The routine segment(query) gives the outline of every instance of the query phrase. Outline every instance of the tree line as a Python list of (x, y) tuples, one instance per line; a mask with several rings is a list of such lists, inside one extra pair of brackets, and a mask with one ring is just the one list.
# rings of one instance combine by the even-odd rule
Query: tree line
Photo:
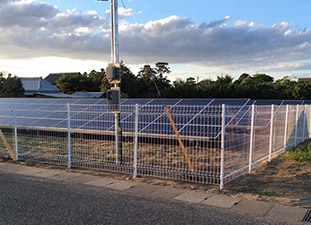
[[(168, 63), (164, 62), (157, 62), (154, 67), (148, 65), (144, 65), (136, 76), (124, 63), (121, 63), (121, 75), (122, 79), (121, 88), (121, 93), (122, 97), (131, 98), (221, 98), (239, 98), (262, 99), (287, 99), (298, 100), (311, 99), (311, 81), (296, 81), (292, 80), (288, 77), (276, 80), (269, 75), (260, 73), (252, 75), (245, 73), (241, 74), (238, 79), (234, 80), (230, 75), (218, 76), (216, 80), (206, 79), (197, 82), (192, 76), (185, 80), (179, 79), (171, 83), (166, 76), (171, 72)], [(79, 91), (97, 91), (106, 92), (111, 86), (105, 76), (105, 70), (102, 68), (100, 72), (94, 70), (89, 73), (85, 73), (77, 75), (70, 75), (61, 77), (57, 82), (57, 87), (64, 93), (70, 94)]]
[[(187, 78), (186, 80), (178, 79), (172, 83), (167, 77), (171, 72), (168, 63), (164, 62), (158, 62), (153, 67), (150, 65), (144, 65), (136, 75), (121, 61), (121, 76), (122, 80), (121, 87), (121, 96), (127, 98), (221, 98), (239, 98), (262, 99), (285, 99), (298, 100), (311, 99), (311, 81), (295, 81), (287, 77), (276, 80), (272, 77), (266, 74), (256, 74), (252, 75), (245, 73), (241, 74), (238, 79), (234, 80), (230, 75), (218, 76), (216, 80), (205, 79), (198, 82), (192, 77)], [(112, 86), (106, 78), (105, 69), (99, 71), (92, 70), (89, 74), (85, 72), (81, 74), (63, 76), (57, 80), (56, 86), (64, 93), (71, 94), (78, 91), (95, 92), (105, 92)], [(8, 73), (0, 72), (0, 97), (18, 97), (23, 96), (24, 90), (21, 82), (19, 78)]]

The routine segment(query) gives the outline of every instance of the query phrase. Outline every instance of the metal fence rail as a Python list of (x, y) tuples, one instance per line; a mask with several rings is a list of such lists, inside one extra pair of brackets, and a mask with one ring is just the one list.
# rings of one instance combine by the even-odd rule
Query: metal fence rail
[(122, 135), (119, 139), (122, 147), (121, 155), (116, 156), (115, 127), (114, 115), (109, 110), (107, 105), (95, 104), (73, 104), (15, 103), (8, 103), (0, 108), (0, 155), (9, 156), (9, 151), (20, 160), (41, 162), (67, 166), (75, 168), (83, 168), (125, 173), (137, 176), (150, 176), (177, 180), (203, 183), (223, 186), (232, 180), (246, 173), (251, 173), (254, 168), (277, 156), (286, 150), (302, 142), (311, 136), (311, 107), (307, 105), (246, 105), (241, 106), (223, 105), (167, 105), (167, 113), (162, 105), (121, 105), (121, 125)]

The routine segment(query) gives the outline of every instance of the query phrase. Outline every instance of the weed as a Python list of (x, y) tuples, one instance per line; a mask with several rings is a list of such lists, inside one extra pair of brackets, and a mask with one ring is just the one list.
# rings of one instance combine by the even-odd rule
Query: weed
[(260, 195), (272, 197), (272, 196), (276, 196), (276, 193), (275, 192), (264, 189), (265, 190), (259, 191), (259, 193)]
[(281, 155), (281, 159), (286, 160), (295, 160), (301, 162), (311, 162), (311, 144), (310, 144), (301, 145), (297, 146), (292, 149)]

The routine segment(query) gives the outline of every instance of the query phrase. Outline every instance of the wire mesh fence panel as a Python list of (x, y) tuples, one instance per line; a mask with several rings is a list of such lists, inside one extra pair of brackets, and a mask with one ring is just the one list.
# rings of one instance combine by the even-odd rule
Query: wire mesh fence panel
[(291, 148), (295, 146), (295, 139), (296, 121), (296, 109), (297, 109), (296, 105), (289, 105), (289, 110), (288, 114), (289, 114), (288, 118), (288, 122), (287, 139), (287, 149)]
[(266, 161), (263, 161), (269, 157), (270, 138), (271, 124), (271, 113), (275, 113), (271, 111), (271, 106), (256, 106), (254, 128), (253, 152), (252, 163), (252, 167), (255, 167), (264, 162)]
[(0, 156), (6, 157), (10, 157), (10, 152), (15, 154), (15, 143), (14, 122), (14, 105), (10, 103), (5, 104), (1, 103), (3, 104), (0, 104), (0, 138)]
[(236, 106), (227, 106), (225, 116), (227, 122), (225, 123), (227, 124), (225, 132), (225, 140), (224, 149), (225, 147), (224, 156), (224, 171), (225, 169), (224, 178), (224, 183), (228, 183), (235, 178), (248, 171), (249, 155), (250, 142), (251, 126), (251, 117), (252, 111), (251, 106), (246, 106), (241, 108)]
[(306, 124), (305, 139), (306, 139), (311, 137), (311, 105), (306, 105), (306, 122), (305, 126)]
[(11, 157), (11, 154), (16, 155), (15, 152), (15, 139), (14, 128), (12, 127), (1, 127), (0, 130), (0, 137), (1, 135), (0, 144), (0, 155), (6, 158)]
[(275, 154), (281, 151), (284, 151), (284, 137), (286, 130), (286, 119), (287, 107), (285, 106), (278, 106), (274, 112), (274, 120), (272, 132), (272, 154), (276, 155)]
[(122, 133), (118, 133), (120, 142), (118, 146), (120, 155), (117, 156), (115, 132), (115, 116), (118, 116), (109, 111), (107, 105), (79, 105), (71, 104), (70, 106), (71, 142), (71, 158), (72, 166), (77, 167), (125, 173), (133, 173), (133, 151), (134, 147), (133, 134), (134, 124), (133, 117), (135, 110), (133, 105), (130, 106), (122, 105), (120, 111), (121, 111), (119, 119)]
[[(19, 159), (30, 161), (49, 163), (61, 165), (67, 165), (67, 127), (64, 125), (67, 118), (67, 114), (66, 105), (61, 104), (57, 105), (55, 104), (33, 103), (31, 104), (18, 104), (16, 107), (16, 115), (17, 137), (18, 151)], [(61, 123), (64, 126), (54, 126)]]
[(216, 138), (221, 130), (221, 106), (179, 106), (167, 107), (168, 113), (165, 111), (164, 106), (145, 106), (139, 110), (138, 123), (139, 130), (138, 143), (137, 171), (139, 175), (160, 177), (165, 178), (186, 181), (214, 184), (219, 184), (220, 166), (220, 145), (221, 147), (220, 137)]
[(304, 141), (304, 134), (303, 134), (305, 119), (305, 109), (304, 105), (298, 105), (298, 116), (297, 127), (298, 125), (297, 130), (297, 144), (298, 144)]
[[(12, 103), (9, 99), (0, 104), (0, 156), (11, 157), (17, 156), (23, 160), (40, 162), (84, 168), (147, 176), (217, 185), (221, 185), (230, 181), (247, 172), (251, 173), (253, 169), (284, 151), (302, 142), (310, 136), (311, 122), (311, 105), (247, 105), (247, 101), (244, 105), (221, 105), (213, 104), (181, 105), (181, 100), (173, 100), (169, 106), (152, 104), (111, 106), (106, 104), (99, 104), (99, 101), (86, 102), (77, 100), (81, 104), (75, 104), (55, 99), (46, 102), (37, 100)], [(161, 100), (155, 102), (160, 104)]]

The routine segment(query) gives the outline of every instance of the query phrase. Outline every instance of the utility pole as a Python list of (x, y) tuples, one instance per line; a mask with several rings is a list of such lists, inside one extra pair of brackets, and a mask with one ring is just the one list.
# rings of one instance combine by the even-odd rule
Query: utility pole
[[(119, 57), (119, 43), (118, 20), (118, 0), (111, 0), (111, 62), (108, 66), (106, 71), (107, 79), (114, 85), (107, 93), (107, 100), (108, 108), (111, 112), (115, 114), (115, 136), (116, 158), (116, 164), (122, 164), (122, 133), (120, 123), (121, 119), (120, 118), (120, 104), (121, 82), (121, 75)], [(109, 1), (107, 0), (97, 0), (100, 1)]]

